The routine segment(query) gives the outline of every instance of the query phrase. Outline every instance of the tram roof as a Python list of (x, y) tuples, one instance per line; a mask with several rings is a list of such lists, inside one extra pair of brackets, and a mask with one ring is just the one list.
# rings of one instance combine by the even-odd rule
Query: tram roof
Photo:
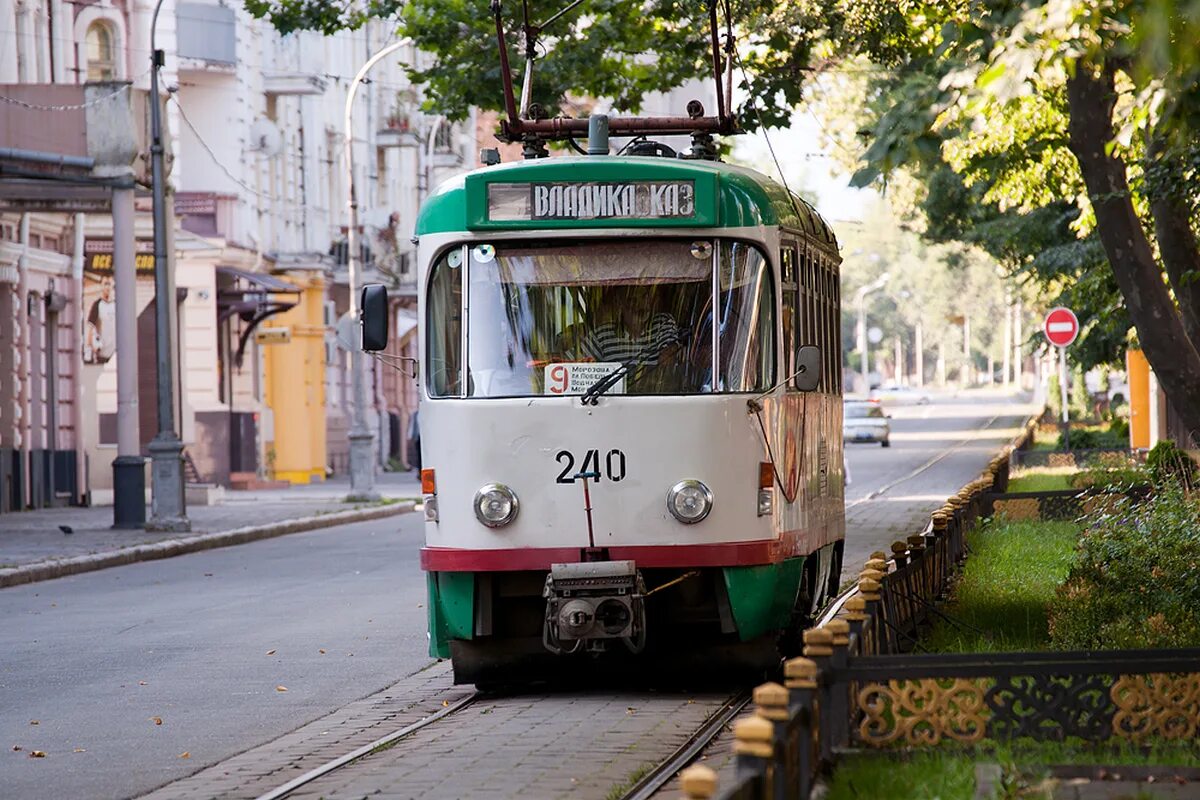
[[(796, 204), (789, 203), (787, 190), (770, 178), (754, 170), (722, 162), (651, 157), (591, 156), (518, 161), (474, 170), (443, 183), (423, 204), (416, 225), (416, 235), (473, 230), (574, 229), (625, 227), (748, 227), (780, 225), (804, 231), (822, 242), (837, 246), (833, 231), (811, 205), (795, 195)], [(695, 213), (688, 216), (635, 218), (551, 219), (509, 214), (502, 219), (494, 218), (489, 202), (494, 186), (519, 193), (534, 186), (624, 185), (634, 183), (682, 183), (694, 187)]]

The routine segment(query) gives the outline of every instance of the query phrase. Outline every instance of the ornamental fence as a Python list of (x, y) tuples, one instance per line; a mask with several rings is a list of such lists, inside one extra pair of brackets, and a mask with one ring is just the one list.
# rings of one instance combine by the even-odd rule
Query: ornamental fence
[(1124, 466), (1131, 462), (1144, 463), (1148, 451), (1144, 449), (1104, 449), (1075, 449), (1068, 451), (1054, 451), (1023, 449), (1013, 451), (1011, 455), (1011, 468), (1058, 467), (1073, 467), (1083, 469), (1102, 467)]
[[(735, 778), (718, 793), (715, 773), (703, 764), (690, 767), (681, 777), (686, 797), (728, 800), (808, 800), (818, 776), (830, 770), (840, 751), (871, 748), (892, 753), (945, 744), (976, 745), (985, 740), (1061, 741), (1076, 738), (1092, 742), (1196, 739), (1200, 733), (1200, 649), (948, 654), (912, 653), (920, 625), (934, 614), (966, 552), (965, 534), (1004, 500), (1011, 454), (1030, 437), (1028, 429), (990, 463), (986, 471), (934, 513), (926, 530), (892, 546), (891, 556), (877, 551), (867, 562), (856, 587), (822, 626), (805, 631), (803, 656), (785, 662), (784, 684), (767, 683), (754, 690), (755, 712), (734, 724)], [(1068, 491), (1082, 506), (1103, 492)]]

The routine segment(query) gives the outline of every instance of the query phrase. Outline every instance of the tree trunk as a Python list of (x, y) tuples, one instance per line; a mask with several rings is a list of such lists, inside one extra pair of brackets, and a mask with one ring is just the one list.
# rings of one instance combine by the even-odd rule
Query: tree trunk
[[(1200, 347), (1200, 251), (1191, 225), (1187, 206), (1178, 195), (1154, 198), (1150, 205), (1159, 251), (1179, 307), (1185, 329), (1194, 346)], [(1181, 168), (1177, 174), (1184, 175)]]
[(1194, 390), (1200, 383), (1200, 357), (1171, 298), (1145, 232), (1133, 206), (1124, 162), (1106, 153), (1107, 144), (1115, 138), (1112, 117), (1115, 95), (1112, 67), (1105, 65), (1096, 73), (1088, 63), (1079, 62), (1067, 84), (1070, 148), (1077, 159), (1095, 212), (1097, 230), (1145, 355), (1172, 405), (1190, 431), (1200, 431), (1200, 393)]

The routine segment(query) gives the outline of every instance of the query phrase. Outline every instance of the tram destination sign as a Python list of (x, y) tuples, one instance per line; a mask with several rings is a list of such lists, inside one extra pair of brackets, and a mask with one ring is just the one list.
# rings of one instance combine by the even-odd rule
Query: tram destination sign
[(696, 188), (693, 180), (640, 180), (636, 181), (582, 181), (491, 183), (487, 184), (487, 219), (492, 222), (607, 220), (689, 220), (696, 216)]

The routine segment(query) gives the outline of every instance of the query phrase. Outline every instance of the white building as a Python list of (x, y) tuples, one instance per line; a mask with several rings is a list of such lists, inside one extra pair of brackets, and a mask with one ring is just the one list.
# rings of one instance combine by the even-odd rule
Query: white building
[[(163, 0), (154, 44), (166, 54), (160, 82), (170, 93), (165, 119), (171, 141), (168, 163), (176, 218), (172, 231), (177, 286), (180, 430), (197, 479), (225, 484), (233, 475), (315, 480), (346, 466), (347, 357), (335, 342), (335, 323), (348, 307), (345, 246), (348, 192), (344, 151), (344, 105), (350, 82), (366, 59), (392, 39), (395, 26), (381, 22), (330, 37), (309, 33), (281, 36), (266, 22), (252, 19), (240, 4)], [(0, 356), (14, 410), (0, 413), (0, 485), (21, 472), (22, 501), (1, 508), (42, 504), (30, 495), (27, 475), (57, 463), (55, 449), (75, 454), (61, 468), (79, 475), (70, 500), (102, 499), (111, 482), (116, 410), (115, 357), (100, 358), (82, 343), (89, 307), (101, 305), (106, 263), (111, 271), (112, 222), (104, 204), (76, 202), (70, 191), (33, 210), (0, 201), (0, 307), (10, 310), (13, 355)], [(49, 153), (72, 154), (74, 127), (82, 128), (84, 82), (131, 81), (135, 90), (149, 87), (151, 1), (69, 3), (58, 0), (0, 0), (0, 96), (32, 105)], [(364, 244), (375, 275), (414, 297), (410, 239), (421, 192), (455, 171), (475, 166), (475, 120), (456, 125), (418, 112), (421, 96), (400, 65), (422, 57), (408, 47), (376, 65), (355, 104), (353, 157)], [(368, 418), (381, 435), (381, 461), (404, 451), (392, 433), (405, 431), (416, 393), (405, 381), (370, 370), (368, 392), (375, 406)], [(152, 272), (147, 270), (138, 287), (141, 441), (155, 434)], [(149, 191), (138, 190), (136, 231), (139, 271), (152, 263)], [(297, 463), (280, 464), (278, 407), (286, 406), (288, 438), (301, 441), (303, 452), (287, 454)], [(52, 350), (61, 364), (53, 381), (40, 373)], [(149, 161), (143, 152), (134, 164), (135, 173)]]

